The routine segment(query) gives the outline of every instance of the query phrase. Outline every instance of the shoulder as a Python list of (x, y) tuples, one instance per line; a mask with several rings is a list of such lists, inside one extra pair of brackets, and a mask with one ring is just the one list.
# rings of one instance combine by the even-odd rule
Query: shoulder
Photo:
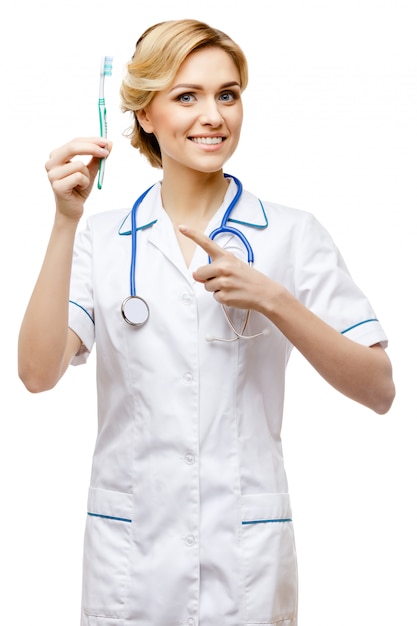
[(302, 229), (312, 227), (325, 230), (313, 213), (305, 210), (268, 200), (263, 199), (244, 189), (242, 199), (248, 209), (256, 213), (261, 206), (269, 226), (280, 228), (291, 228)]
[(131, 208), (121, 208), (117, 209), (113, 209), (96, 213), (88, 216), (85, 224), (94, 228), (101, 228), (109, 226), (114, 226), (117, 230), (121, 224), (126, 218), (130, 214)]
[(87, 216), (83, 224), (80, 225), (79, 233), (79, 237), (87, 236), (88, 237), (94, 237), (96, 236), (102, 238), (109, 237), (119, 233), (122, 226), (129, 217), (131, 209), (129, 208), (118, 208), (96, 213)]

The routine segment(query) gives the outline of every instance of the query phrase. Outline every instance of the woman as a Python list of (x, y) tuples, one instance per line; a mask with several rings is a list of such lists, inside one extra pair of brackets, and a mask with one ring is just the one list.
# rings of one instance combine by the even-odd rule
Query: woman
[[(311, 214), (263, 201), (241, 189), (238, 179), (224, 175), (223, 167), (238, 145), (243, 116), (241, 94), (247, 83), (247, 64), (242, 50), (223, 33), (193, 19), (161, 23), (147, 30), (139, 40), (121, 88), (122, 108), (133, 113), (132, 145), (163, 171), (162, 180), (141, 195), (131, 212), (116, 210), (92, 216), (83, 232), (76, 231), (102, 158), (108, 158), (112, 143), (100, 138), (79, 138), (52, 152), (46, 166), (56, 201), (56, 215), (44, 263), (23, 321), (19, 341), (19, 373), (28, 390), (36, 393), (53, 387), (71, 364), (84, 363), (96, 343), (99, 426), (91, 476), (85, 542), (82, 626), (198, 625), (234, 626), (263, 623), (297, 625), (297, 572), (291, 512), (280, 438), (286, 365), (293, 345), (340, 392), (378, 413), (388, 412), (394, 396), (391, 365), (384, 349), (388, 340), (365, 296), (353, 282), (331, 238)], [(78, 155), (92, 156), (87, 166), (74, 157)]]

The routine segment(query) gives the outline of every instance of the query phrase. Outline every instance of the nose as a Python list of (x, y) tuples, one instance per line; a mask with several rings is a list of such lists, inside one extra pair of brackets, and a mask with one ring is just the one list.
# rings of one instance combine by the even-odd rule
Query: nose
[(204, 101), (200, 115), (200, 120), (201, 124), (206, 125), (212, 126), (216, 128), (222, 125), (224, 120), (223, 119), (217, 99), (211, 98)]

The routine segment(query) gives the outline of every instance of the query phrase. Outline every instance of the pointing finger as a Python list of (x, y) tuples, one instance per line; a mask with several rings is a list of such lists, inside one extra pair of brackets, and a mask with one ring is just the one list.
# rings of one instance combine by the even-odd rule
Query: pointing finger
[(188, 227), (184, 225), (179, 225), (178, 229), (182, 234), (186, 236), (192, 240), (198, 245), (214, 260), (228, 253), (222, 248), (211, 239), (203, 233), (197, 230)]

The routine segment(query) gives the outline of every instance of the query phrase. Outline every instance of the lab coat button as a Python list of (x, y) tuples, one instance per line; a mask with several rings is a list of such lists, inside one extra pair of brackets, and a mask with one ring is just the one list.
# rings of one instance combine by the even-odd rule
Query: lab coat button
[(183, 375), (183, 379), (184, 383), (189, 384), (193, 381), (193, 376), (191, 372), (187, 372)]
[(190, 465), (194, 464), (195, 462), (195, 455), (191, 452), (187, 452), (184, 457), (185, 462)]
[(195, 538), (193, 535), (189, 535), (185, 537), (185, 544), (189, 547), (193, 546), (195, 543)]
[(189, 304), (192, 302), (192, 298), (191, 294), (187, 293), (183, 293), (185, 294), (182, 294), (182, 302), (185, 304)]

